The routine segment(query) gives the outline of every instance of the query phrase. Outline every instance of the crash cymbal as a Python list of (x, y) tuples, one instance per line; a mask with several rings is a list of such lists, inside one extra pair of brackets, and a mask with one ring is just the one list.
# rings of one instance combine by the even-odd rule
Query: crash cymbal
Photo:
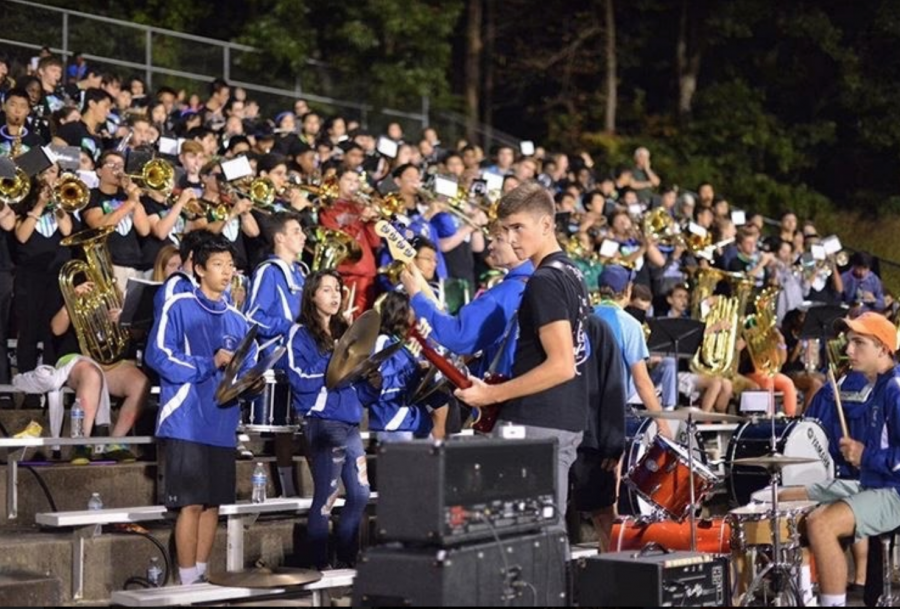
[(243, 362), (249, 353), (251, 348), (254, 343), (258, 330), (258, 326), (254, 324), (250, 328), (249, 332), (242, 340), (237, 347), (231, 360), (224, 370), (223, 376), (217, 389), (217, 397), (220, 392), (224, 393), (229, 387), (233, 385)]
[(257, 364), (241, 377), (229, 385), (224, 385), (224, 379), (217, 389), (216, 394), (216, 399), (218, 404), (223, 405), (232, 401), (261, 381), (266, 372), (270, 370), (284, 354), (286, 350), (285, 346), (281, 346), (276, 348), (268, 355), (259, 360)]
[(792, 457), (788, 457), (779, 453), (764, 455), (757, 457), (751, 457), (736, 459), (731, 463), (734, 465), (755, 466), (770, 469), (779, 469), (793, 465), (799, 465), (819, 462), (819, 460), (814, 458)]
[(364, 378), (374, 371), (379, 369), (382, 364), (403, 347), (403, 342), (397, 342), (388, 346), (364, 360), (337, 382), (335, 389), (340, 389), (347, 387)]
[(690, 418), (695, 422), (714, 422), (739, 423), (745, 420), (742, 416), (711, 412), (706, 412), (700, 409), (693, 407), (688, 407), (672, 410), (657, 412), (642, 410), (635, 411), (638, 416), (657, 419), (670, 420), (686, 421)]
[(381, 320), (380, 314), (374, 310), (368, 310), (362, 314), (344, 334), (336, 345), (326, 373), (326, 388), (332, 390), (343, 379), (372, 354), (380, 330)]
[(276, 568), (261, 568), (211, 574), (209, 578), (209, 583), (219, 586), (246, 588), (278, 588), (304, 585), (321, 580), (323, 576), (321, 572), (312, 570), (278, 567)]

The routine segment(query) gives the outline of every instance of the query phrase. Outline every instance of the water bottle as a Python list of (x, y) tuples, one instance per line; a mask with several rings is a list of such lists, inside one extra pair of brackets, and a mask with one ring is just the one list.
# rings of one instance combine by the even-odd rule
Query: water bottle
[(252, 474), (252, 494), (251, 501), (254, 503), (262, 503), (266, 501), (267, 487), (267, 473), (263, 464), (258, 462)]
[(151, 559), (150, 564), (147, 570), (147, 580), (155, 587), (160, 587), (162, 584), (162, 569), (160, 568), (158, 558), (154, 556)]
[(89, 500), (88, 505), (88, 510), (99, 510), (103, 509), (103, 503), (99, 493), (94, 492)]
[(76, 398), (70, 412), (70, 416), (71, 438), (79, 438), (84, 437), (84, 411), (81, 406), (80, 400)]

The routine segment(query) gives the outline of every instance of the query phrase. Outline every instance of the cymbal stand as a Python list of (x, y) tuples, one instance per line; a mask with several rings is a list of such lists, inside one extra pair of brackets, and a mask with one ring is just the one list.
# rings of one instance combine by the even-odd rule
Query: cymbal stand
[(696, 525), (696, 516), (697, 506), (695, 494), (694, 477), (694, 448), (692, 445), (692, 440), (696, 434), (696, 425), (692, 414), (689, 414), (687, 421), (687, 447), (689, 466), (689, 475), (690, 509), (689, 513), (690, 525), (690, 546), (691, 552), (697, 552)]
[[(778, 498), (778, 489), (779, 475), (777, 466), (769, 467), (770, 475), (770, 484), (772, 499), (772, 506), (769, 512), (772, 537), (772, 559), (753, 580), (747, 590), (741, 602), (741, 606), (750, 606), (755, 599), (756, 593), (763, 592), (767, 582), (771, 581), (774, 597), (771, 601), (771, 606), (781, 606), (782, 593), (786, 592), (788, 596), (784, 600), (788, 601), (787, 606), (804, 606), (804, 602), (800, 584), (800, 564), (798, 548), (799, 544), (799, 532), (793, 528), (789, 529), (793, 540), (793, 547), (785, 550), (792, 552), (790, 561), (782, 555)], [(771, 454), (775, 453), (775, 444)]]

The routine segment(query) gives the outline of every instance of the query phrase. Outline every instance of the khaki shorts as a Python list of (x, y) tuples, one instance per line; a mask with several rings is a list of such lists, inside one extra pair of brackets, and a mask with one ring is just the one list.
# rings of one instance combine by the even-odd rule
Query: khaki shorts
[(858, 481), (836, 479), (807, 486), (809, 499), (818, 503), (832, 503), (840, 500), (848, 505), (853, 513), (856, 525), (854, 541), (888, 532), (900, 527), (900, 495), (895, 489), (889, 488), (863, 490)]

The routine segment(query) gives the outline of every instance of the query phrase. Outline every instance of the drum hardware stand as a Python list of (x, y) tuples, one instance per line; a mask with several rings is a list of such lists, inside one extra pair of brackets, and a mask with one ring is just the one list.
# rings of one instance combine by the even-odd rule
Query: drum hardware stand
[(691, 414), (687, 419), (687, 424), (688, 444), (687, 448), (689, 463), (690, 510), (689, 514), (690, 524), (690, 534), (691, 538), (690, 543), (691, 552), (697, 552), (696, 525), (696, 512), (698, 506), (696, 502), (694, 483), (694, 448), (690, 445), (690, 441), (696, 433), (696, 424)]
[[(753, 580), (744, 595), (741, 606), (749, 606), (751, 601), (755, 598), (755, 592), (765, 585), (767, 576), (771, 573), (771, 578), (774, 596), (772, 601), (774, 606), (779, 606), (778, 599), (781, 592), (786, 588), (794, 602), (793, 606), (804, 606), (803, 595), (798, 584), (800, 577), (797, 561), (796, 550), (790, 550), (794, 553), (792, 561), (787, 562), (782, 555), (780, 535), (780, 523), (778, 501), (778, 489), (779, 475), (778, 466), (769, 466), (772, 498), (772, 506), (769, 512), (773, 543), (772, 550), (772, 559)], [(799, 535), (797, 530), (789, 530), (796, 542)], [(774, 439), (772, 446), (772, 455), (776, 455)]]

